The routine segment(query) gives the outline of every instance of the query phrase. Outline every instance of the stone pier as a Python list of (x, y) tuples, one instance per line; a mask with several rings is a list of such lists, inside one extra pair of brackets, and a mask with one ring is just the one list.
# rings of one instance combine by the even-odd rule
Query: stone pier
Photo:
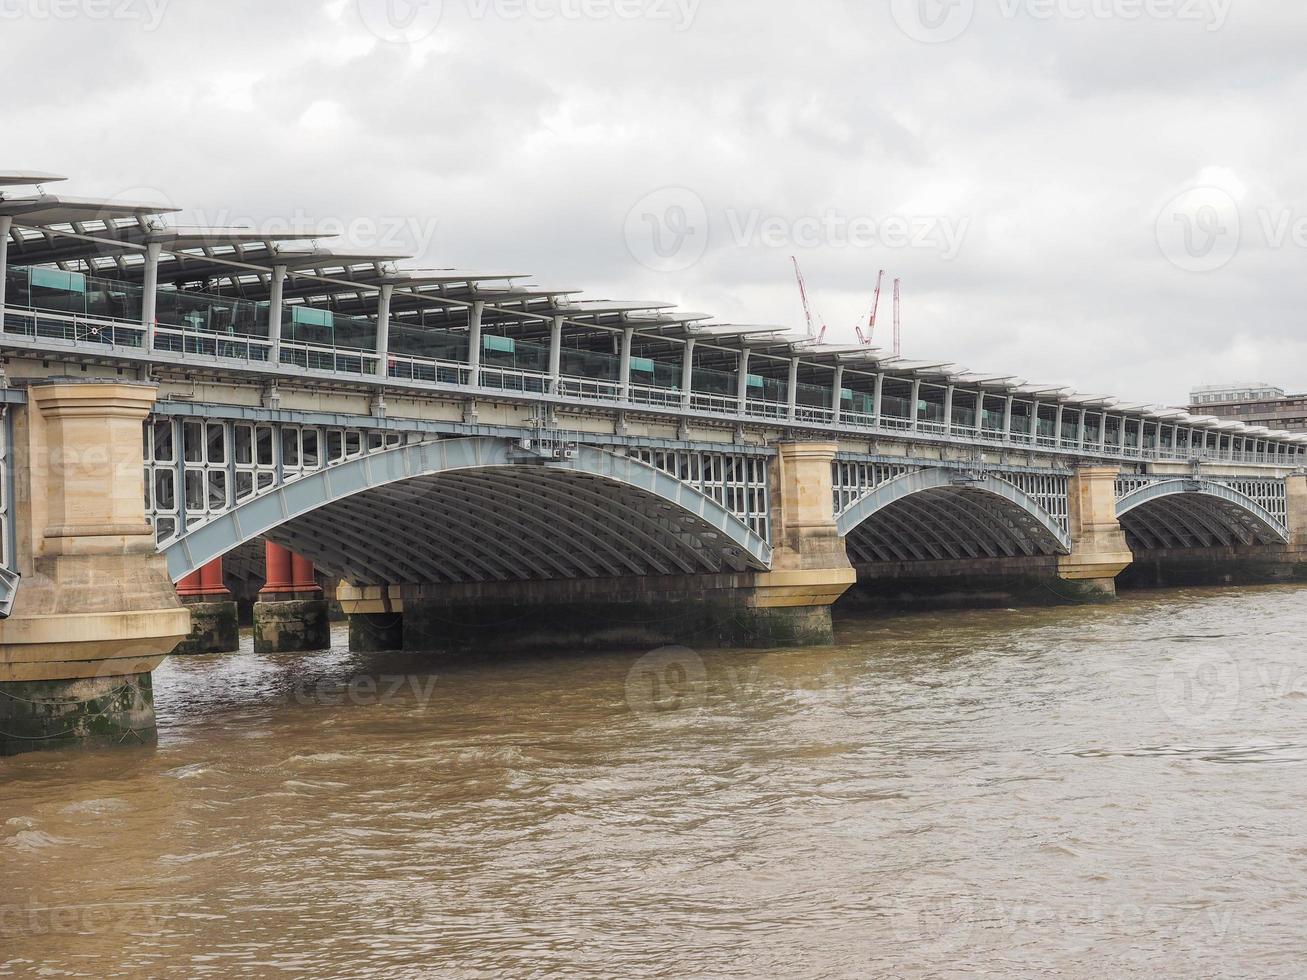
[(77, 744), (141, 745), (155, 741), (155, 725), (150, 673), (190, 630), (190, 615), (176, 595), (144, 510), (142, 426), (156, 398), (155, 385), (93, 379), (52, 379), (30, 383), (27, 404), (14, 412), (15, 558), (22, 578), (10, 618), (0, 622), (0, 755)]
[(196, 655), (237, 651), (239, 647), (238, 606), (223, 582), (223, 561), (218, 557), (177, 584), (178, 594), (191, 612), (192, 632), (174, 651), (174, 655)]
[(1077, 469), (1070, 478), (1068, 488), (1068, 520), (1072, 551), (1058, 559), (1057, 574), (1087, 601), (1110, 599), (1116, 595), (1115, 578), (1135, 560), (1116, 515), (1116, 481), (1120, 469), (1107, 466), (1085, 466)]
[(256, 653), (300, 652), (329, 649), (331, 643), (328, 604), (316, 582), (313, 563), (272, 541), (266, 541), (266, 583), (253, 610), (254, 649)]

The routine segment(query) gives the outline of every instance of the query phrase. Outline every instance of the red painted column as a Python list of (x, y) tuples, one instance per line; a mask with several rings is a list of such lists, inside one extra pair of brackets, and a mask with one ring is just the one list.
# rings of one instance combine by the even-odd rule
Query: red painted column
[(295, 593), (315, 593), (321, 591), (316, 581), (315, 570), (313, 562), (296, 554), (292, 554), (292, 576)]
[(266, 563), (266, 579), (261, 594), (293, 593), (295, 589), (292, 576), (293, 556), (290, 550), (271, 541), (266, 541), (265, 555)]
[(208, 597), (231, 597), (225, 586), (223, 568), (223, 559), (219, 557), (206, 564), (199, 572), (201, 590), (199, 594)]
[(187, 575), (177, 583), (176, 588), (179, 596), (186, 597), (198, 596), (203, 594), (203, 588), (201, 571), (197, 571)]

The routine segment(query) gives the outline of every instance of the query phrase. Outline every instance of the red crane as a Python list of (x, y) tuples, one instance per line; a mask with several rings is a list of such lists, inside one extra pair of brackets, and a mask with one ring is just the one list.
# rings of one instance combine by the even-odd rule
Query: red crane
[[(791, 256), (802, 300), (803, 308), (807, 326), (807, 334), (809, 339), (813, 339), (820, 343), (824, 342), (826, 331), (826, 325), (822, 321), (819, 332), (814, 323), (814, 316), (811, 309), (804, 279), (796, 256)], [(817, 321), (822, 320), (818, 314)]]
[(855, 329), (859, 342), (864, 346), (868, 346), (872, 343), (883, 281), (885, 274), (885, 269), (879, 271), (872, 305), (868, 321), (868, 327), (865, 334), (860, 325), (855, 325)]
[(894, 281), (894, 326), (893, 354), (896, 359), (901, 355), (901, 303), (900, 290), (901, 280), (897, 278)]

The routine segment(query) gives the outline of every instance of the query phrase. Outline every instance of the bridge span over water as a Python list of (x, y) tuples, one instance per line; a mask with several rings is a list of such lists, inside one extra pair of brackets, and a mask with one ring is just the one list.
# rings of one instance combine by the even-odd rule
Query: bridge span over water
[(148, 674), (180, 641), (199, 642), (227, 607), (222, 560), (240, 549), (263, 548), (256, 629), (269, 647), (312, 641), (324, 582), (351, 619), (352, 643), (434, 650), (522, 644), (797, 644), (830, 640), (830, 605), (852, 588), (856, 595), (1023, 581), (1069, 601), (1109, 597), (1122, 570), (1222, 567), (1271, 576), (1295, 575), (1307, 526), (1307, 437), (942, 363), (893, 358), (877, 348), (824, 346), (779, 327), (725, 324), (657, 302), (593, 301), (514, 273), (409, 268), (400, 257), (326, 245), (312, 230), (283, 235), (242, 228), (177, 228), (157, 205), (46, 194), (47, 174), (0, 174), (0, 436), (0, 752), (83, 739), (131, 740), (153, 731)]

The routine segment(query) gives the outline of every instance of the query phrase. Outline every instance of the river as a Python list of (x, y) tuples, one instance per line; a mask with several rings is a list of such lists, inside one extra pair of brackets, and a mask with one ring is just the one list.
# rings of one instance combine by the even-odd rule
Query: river
[(1293, 587), (1135, 593), (1104, 607), (963, 611), (840, 619), (834, 648), (771, 652), (665, 650), (640, 653), (444, 661), (413, 655), (350, 655), (341, 630), (330, 653), (257, 657), (249, 652), (168, 661), (157, 673), (158, 749), (40, 754), (0, 761), (0, 976), (89, 977), (894, 976), (1237, 977), (1303, 974), (1307, 910), (1307, 648), (1307, 591)]

